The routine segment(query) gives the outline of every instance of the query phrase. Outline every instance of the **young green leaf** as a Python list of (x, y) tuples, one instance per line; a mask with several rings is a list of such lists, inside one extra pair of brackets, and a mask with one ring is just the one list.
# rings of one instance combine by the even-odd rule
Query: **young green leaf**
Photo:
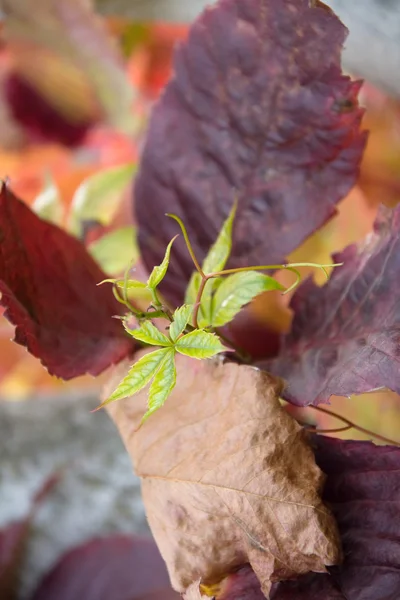
[(100, 171), (89, 177), (80, 185), (75, 194), (72, 201), (68, 227), (69, 231), (74, 234), (80, 236), (82, 233), (83, 223), (86, 221), (96, 221), (104, 225), (108, 225), (111, 221), (119, 207), (125, 190), (130, 185), (133, 180), (135, 166), (130, 163), (124, 165), (114, 166)]
[(199, 330), (195, 330), (184, 336), (175, 342), (175, 349), (180, 353), (187, 356), (201, 360), (202, 359), (210, 358), (221, 352), (227, 351), (227, 349), (223, 346), (218, 337), (214, 334)]
[(172, 341), (176, 341), (179, 336), (185, 329), (189, 321), (193, 311), (193, 306), (189, 305), (184, 305), (174, 311), (173, 317), (173, 321), (170, 327), (169, 333)]
[(150, 387), (148, 402), (148, 410), (142, 418), (141, 423), (148, 419), (150, 415), (162, 407), (171, 392), (175, 386), (176, 382), (175, 353), (174, 348), (169, 348), (158, 370)]
[(116, 285), (120, 288), (122, 289), (133, 290), (143, 290), (147, 289), (147, 285), (144, 283), (139, 281), (133, 280), (129, 280), (125, 281), (121, 279), (116, 281)]
[(169, 347), (172, 345), (170, 340), (149, 321), (145, 321), (140, 327), (136, 329), (131, 329), (124, 320), (123, 324), (126, 331), (135, 339), (141, 342), (151, 345)]
[(124, 271), (129, 263), (133, 264), (137, 262), (139, 255), (138, 248), (136, 242), (136, 232), (134, 227), (130, 226), (126, 226), (115, 230), (103, 236), (89, 245), (88, 250), (93, 257), (106, 273), (113, 274), (118, 274)]
[(211, 322), (212, 306), (213, 300), (213, 296), (219, 286), (223, 280), (222, 278), (212, 278), (207, 281), (205, 285), (203, 293), (201, 299), (200, 307), (198, 317), (198, 324), (200, 328), (204, 328), (209, 326)]
[(258, 295), (262, 292), (276, 290), (284, 290), (285, 288), (273, 278), (257, 271), (248, 271), (234, 274), (224, 279), (218, 288), (213, 298), (210, 323), (213, 327), (220, 327), (230, 322), (241, 309)]
[(124, 379), (120, 383), (117, 388), (110, 397), (103, 402), (98, 408), (101, 408), (114, 401), (119, 400), (134, 395), (147, 385), (156, 374), (160, 367), (167, 353), (170, 352), (170, 348), (162, 348), (146, 355), (139, 359), (132, 367)]
[(64, 220), (65, 208), (59, 190), (51, 176), (49, 175), (45, 184), (44, 188), (35, 199), (33, 203), (32, 208), (37, 215), (42, 219), (60, 226)]
[(118, 288), (123, 289), (126, 287), (127, 290), (143, 289), (147, 289), (147, 284), (139, 281), (133, 280), (127, 280), (126, 283), (124, 279), (114, 279), (110, 278), (101, 281), (98, 285), (101, 285), (105, 283), (112, 283), (118, 287)]
[(175, 236), (169, 243), (166, 250), (164, 258), (162, 262), (159, 266), (154, 267), (150, 276), (147, 283), (147, 287), (151, 289), (155, 289), (161, 282), (165, 276), (169, 265), (169, 261), (171, 248), (173, 243), (178, 236)]
[(221, 271), (225, 266), (230, 254), (232, 246), (232, 229), (237, 207), (236, 201), (228, 217), (222, 227), (216, 241), (210, 249), (203, 263), (202, 268), (205, 274)]

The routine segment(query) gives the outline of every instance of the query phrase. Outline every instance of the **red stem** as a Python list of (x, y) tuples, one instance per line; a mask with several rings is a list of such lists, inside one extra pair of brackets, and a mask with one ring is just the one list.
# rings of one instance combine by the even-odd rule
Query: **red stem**
[(392, 440), (381, 435), (377, 434), (354, 423), (348, 419), (332, 411), (322, 408), (319, 406), (310, 406), (310, 408), (328, 415), (340, 420), (347, 425), (349, 429), (353, 428), (367, 435), (389, 444), (400, 447), (400, 443)]

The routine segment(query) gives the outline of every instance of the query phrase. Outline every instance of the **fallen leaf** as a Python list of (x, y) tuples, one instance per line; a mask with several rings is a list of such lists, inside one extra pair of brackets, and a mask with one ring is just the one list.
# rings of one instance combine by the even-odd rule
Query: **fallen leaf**
[(197, 581), (190, 585), (189, 587), (183, 596), (184, 600), (210, 600), (210, 597), (205, 595), (201, 594), (200, 589), (200, 581)]
[[(282, 579), (309, 571), (325, 571), (325, 564), (335, 564), (341, 560), (335, 522), (319, 498), (324, 478), (316, 465), (305, 431), (281, 407), (279, 402), (280, 382), (252, 367), (210, 360), (199, 362), (180, 356), (177, 362), (177, 384), (166, 405), (135, 433), (146, 405), (146, 394), (140, 393), (133, 399), (122, 400), (109, 406), (109, 412), (115, 421), (133, 461), (136, 473), (141, 477), (143, 497), (150, 526), (167, 566), (173, 587), (181, 593), (199, 578), (205, 586), (217, 583), (229, 572), (250, 561), (262, 585), (264, 593), (268, 594), (272, 579)], [(122, 364), (116, 371), (115, 377), (117, 382), (127, 366)]]
[(21, 519), (13, 522), (9, 524), (0, 531), (0, 596), (1, 600), (16, 600), (18, 596), (18, 588), (19, 572), (32, 520), (37, 509), (59, 480), (60, 472), (48, 478), (33, 498), (31, 507), (27, 515)]
[(276, 359), (260, 363), (262, 367), (285, 380), (287, 384), (282, 397), (297, 405), (317, 404), (328, 401), (331, 395), (349, 396), (385, 387), (400, 393), (400, 383), (398, 363), (400, 336), (400, 292), (397, 286), (400, 263), (400, 207), (392, 211), (383, 207), (374, 226), (374, 233), (369, 235), (363, 245), (352, 245), (333, 257), (335, 262), (344, 262), (343, 266), (334, 270), (330, 279), (323, 287), (317, 287), (310, 278), (301, 285), (291, 301), (294, 318), (291, 331), (282, 338), (280, 353)]
[[(135, 203), (139, 229), (139, 242), (144, 261), (149, 270), (162, 259), (166, 244), (176, 231), (176, 225), (164, 217), (165, 212), (177, 214), (185, 223), (197, 257), (200, 262), (215, 239), (235, 200), (238, 204), (232, 256), (229, 267), (281, 263), (287, 255), (336, 213), (335, 206), (346, 194), (355, 182), (366, 137), (359, 129), (362, 112), (358, 106), (357, 94), (361, 84), (341, 75), (340, 54), (347, 31), (334, 14), (319, 3), (313, 6), (306, 0), (222, 0), (205, 11), (192, 25), (187, 42), (182, 43), (175, 56), (174, 75), (153, 111), (140, 169), (135, 186)], [(172, 253), (171, 267), (162, 289), (171, 302), (180, 304), (194, 267), (182, 240), (178, 241)]]
[(179, 600), (180, 596), (170, 587), (166, 568), (154, 542), (150, 539), (124, 535), (114, 535), (108, 537), (95, 539), (73, 549), (64, 555), (49, 573), (45, 575), (30, 600), (167, 600)]
[(6, 308), (5, 317), (16, 326), (15, 341), (28, 349), (30, 353), (39, 358), (51, 374), (67, 379), (87, 373), (96, 375), (131, 352), (133, 348), (132, 341), (125, 334), (121, 323), (112, 317), (120, 313), (120, 306), (113, 297), (109, 287), (95, 285), (106, 277), (80, 242), (53, 224), (41, 220), (3, 184), (0, 193), (0, 277), (1, 305)]
[[(330, 574), (307, 574), (295, 580), (274, 584), (270, 600), (398, 600), (400, 585), (400, 562), (398, 549), (400, 498), (400, 449), (393, 447), (380, 447), (368, 442), (342, 441), (319, 436), (314, 438), (317, 463), (327, 475), (323, 498), (330, 505), (337, 520), (344, 547), (344, 563), (339, 567), (329, 568)], [(220, 586), (221, 592), (215, 597), (219, 600), (262, 600), (263, 596), (257, 589), (257, 579), (250, 567), (245, 566), (236, 573), (228, 576)]]

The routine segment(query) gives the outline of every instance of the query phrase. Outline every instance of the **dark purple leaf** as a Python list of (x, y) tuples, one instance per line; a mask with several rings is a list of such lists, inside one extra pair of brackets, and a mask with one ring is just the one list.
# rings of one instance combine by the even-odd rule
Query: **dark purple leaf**
[(265, 600), (265, 597), (261, 590), (260, 584), (254, 572), (248, 564), (238, 571), (228, 576), (221, 585), (221, 591), (218, 596), (218, 600)]
[[(191, 28), (188, 40), (179, 48), (175, 58), (175, 74), (153, 112), (135, 189), (136, 212), (139, 224), (139, 242), (147, 269), (161, 262), (167, 243), (177, 231), (176, 224), (165, 217), (164, 212), (177, 213), (185, 222), (196, 253), (201, 260), (215, 238), (237, 197), (238, 209), (231, 266), (244, 266), (279, 262), (336, 213), (335, 207), (355, 182), (366, 137), (359, 129), (362, 112), (357, 105), (357, 95), (360, 85), (343, 76), (340, 67), (340, 54), (347, 31), (331, 11), (318, 2), (313, 8), (308, 0), (221, 0), (200, 16)], [(178, 240), (173, 249), (171, 263), (164, 290), (169, 299), (178, 302), (182, 297), (193, 266), (182, 241)]]
[(375, 233), (369, 237), (363, 247), (350, 246), (334, 257), (335, 262), (343, 262), (344, 266), (334, 270), (330, 281), (320, 289), (310, 279), (303, 283), (292, 299), (291, 307), (295, 313), (291, 332), (283, 338), (279, 356), (274, 360), (262, 363), (263, 367), (284, 379), (288, 383), (283, 395), (287, 401), (300, 405), (317, 404), (328, 401), (332, 394), (346, 396), (386, 387), (400, 393), (400, 289), (399, 284), (400, 262), (400, 207), (393, 211), (383, 208), (375, 224)]
[(179, 600), (180, 596), (170, 586), (166, 568), (154, 542), (149, 539), (120, 535), (116, 535), (105, 538), (95, 539), (67, 553), (44, 578), (30, 600)]
[(48, 494), (58, 482), (60, 474), (58, 473), (47, 479), (42, 487), (38, 492), (33, 499), (31, 508), (28, 514), (23, 518), (9, 524), (0, 531), (0, 596), (1, 600), (15, 600), (17, 597), (17, 587), (20, 565), (29, 533), (31, 522), (36, 510)]
[[(344, 563), (340, 567), (330, 568), (330, 574), (310, 574), (293, 581), (288, 581), (275, 585), (270, 600), (399, 600), (400, 596), (400, 448), (391, 447), (379, 447), (369, 442), (342, 441), (320, 436), (313, 436), (317, 463), (327, 476), (323, 497), (333, 511), (338, 523), (344, 550)], [(246, 567), (238, 573), (227, 578), (220, 600), (262, 600), (262, 596), (257, 596), (257, 584), (253, 573)]]
[(120, 306), (113, 297), (110, 287), (95, 285), (106, 277), (88, 253), (82, 243), (59, 228), (38, 218), (28, 207), (14, 196), (7, 186), (3, 185), (0, 194), (0, 278), (1, 304), (6, 308), (5, 315), (16, 327), (15, 341), (24, 346), (45, 365), (51, 374), (67, 379), (87, 373), (96, 375), (109, 366), (125, 357), (132, 349), (131, 341), (125, 336), (120, 322), (112, 317), (120, 312)]

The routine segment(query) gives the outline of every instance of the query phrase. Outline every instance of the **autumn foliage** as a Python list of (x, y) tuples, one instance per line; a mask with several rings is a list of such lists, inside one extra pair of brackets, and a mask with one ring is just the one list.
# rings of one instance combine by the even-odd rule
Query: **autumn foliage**
[[(340, 264), (321, 287), (308, 278), (291, 297), (292, 323), (256, 361), (251, 355), (247, 365), (229, 355), (199, 363), (185, 356), (177, 358), (177, 385), (163, 407), (137, 430), (147, 405), (144, 393), (112, 403), (109, 408), (141, 481), (148, 519), (174, 588), (188, 600), (214, 597), (223, 600), (398, 600), (400, 592), (400, 449), (394, 445), (381, 447), (368, 442), (346, 442), (310, 433), (281, 407), (280, 398), (299, 406), (326, 404), (333, 394), (347, 396), (386, 387), (399, 393), (399, 303), (397, 279), (400, 252), (399, 209), (381, 208), (373, 230), (364, 243), (348, 246), (333, 257)], [(176, 223), (164, 215), (173, 212), (185, 223), (197, 257), (202, 261), (237, 201), (230, 267), (283, 263), (294, 250), (335, 216), (338, 204), (356, 182), (367, 137), (361, 126), (363, 111), (357, 102), (361, 84), (342, 73), (339, 59), (347, 32), (336, 16), (321, 3), (304, 0), (220, 0), (198, 18), (175, 53), (173, 73), (152, 112), (134, 186), (133, 201), (142, 265), (148, 273), (163, 261), (167, 244), (176, 233)], [(107, 277), (80, 239), (35, 215), (4, 182), (0, 196), (0, 287), (5, 315), (15, 327), (15, 341), (27, 347), (53, 375), (67, 379), (87, 373), (96, 375), (119, 361), (113, 380), (146, 355), (137, 353), (143, 330), (130, 337), (118, 318), (125, 312), (108, 287), (96, 285)], [(172, 246), (169, 267), (160, 289), (173, 311), (181, 305), (194, 268), (182, 238)], [(108, 106), (104, 85), (94, 80), (87, 129), (99, 118), (118, 119), (118, 114)], [(86, 555), (83, 547), (43, 582), (34, 600), (55, 598), (52, 578), (62, 577)], [(121, 592), (121, 598), (179, 597), (160, 580), (160, 590), (132, 591), (129, 581)], [(128, 565), (136, 547), (122, 538), (109, 543)], [(113, 92), (120, 89), (120, 110), (126, 109), (128, 97), (118, 69)], [(22, 92), (21, 70), (8, 83), (8, 96)], [(85, 11), (80, 14), (86, 27), (95, 27), (97, 49), (102, 29)], [(83, 582), (79, 594), (90, 599), (90, 581)], [(67, 144), (79, 143), (81, 136), (62, 137), (58, 140)], [(93, 58), (77, 51), (79, 59), (90, 65)], [(171, 344), (153, 325), (152, 335)], [(97, 561), (103, 561), (102, 546), (96, 545)], [(65, 116), (66, 106), (51, 106)], [(174, 354), (169, 346), (160, 353)]]

